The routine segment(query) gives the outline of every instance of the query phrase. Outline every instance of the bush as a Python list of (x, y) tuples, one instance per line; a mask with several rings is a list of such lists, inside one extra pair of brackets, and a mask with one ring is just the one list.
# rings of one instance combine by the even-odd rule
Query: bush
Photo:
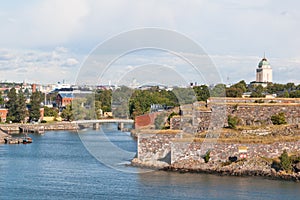
[(271, 120), (274, 125), (278, 125), (285, 124), (287, 123), (285, 117), (284, 113), (278, 113), (280, 114), (273, 115), (271, 116)]
[(169, 124), (171, 119), (174, 115), (175, 116), (179, 114), (175, 112), (174, 112), (172, 112), (168, 117), (167, 121), (168, 121)]
[(255, 100), (254, 103), (263, 103), (265, 102), (261, 99), (257, 100)]
[(228, 128), (230, 128), (235, 129), (237, 124), (239, 123), (239, 118), (235, 116), (236, 117), (234, 117), (230, 115), (229, 115), (227, 120), (228, 122)]
[(280, 160), (280, 165), (281, 169), (286, 171), (289, 172), (292, 170), (292, 162), (286, 150), (285, 149), (279, 158)]
[(273, 160), (271, 166), (271, 168), (275, 169), (277, 172), (281, 169), (281, 165), (280, 162), (279, 162), (275, 160)]
[(208, 163), (210, 159), (210, 150), (208, 150), (204, 156), (203, 158), (204, 158), (205, 163)]
[(42, 120), (41, 123), (47, 123), (47, 121), (46, 120)]

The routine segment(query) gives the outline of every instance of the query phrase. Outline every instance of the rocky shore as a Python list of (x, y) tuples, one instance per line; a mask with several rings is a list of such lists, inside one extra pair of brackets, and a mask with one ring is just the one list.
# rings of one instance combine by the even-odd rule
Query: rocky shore
[(234, 162), (215, 162), (211, 161), (207, 163), (203, 163), (202, 161), (190, 160), (186, 160), (182, 162), (177, 162), (170, 165), (164, 162), (158, 161), (154, 163), (150, 162), (141, 162), (136, 158), (132, 160), (132, 166), (139, 167), (176, 172), (183, 173), (205, 173), (214, 174), (222, 176), (259, 176), (268, 178), (272, 179), (293, 181), (298, 182), (300, 181), (300, 172), (296, 173), (287, 173), (284, 171), (277, 171), (273, 168), (271, 168), (272, 163), (266, 159), (261, 158), (257, 158), (241, 160)]
[(0, 130), (0, 144), (5, 143), (5, 140), (3, 140), (7, 137), (9, 137), (9, 135)]

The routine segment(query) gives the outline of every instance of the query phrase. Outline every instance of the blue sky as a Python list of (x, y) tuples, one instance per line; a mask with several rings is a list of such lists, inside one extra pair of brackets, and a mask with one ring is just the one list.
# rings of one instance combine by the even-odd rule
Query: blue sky
[[(7, 1), (1, 0), (0, 5), (0, 21), (1, 25), (0, 38), (0, 80), (36, 82), (41, 83), (53, 83), (64, 80), (70, 83), (74, 82), (79, 69), (94, 48), (109, 38), (122, 32), (143, 27), (157, 27), (173, 30), (183, 34), (201, 45), (217, 67), (224, 82), (236, 82), (243, 79), (249, 82), (254, 80), (256, 66), (265, 52), (273, 69), (274, 82), (284, 83), (291, 82), (300, 83), (299, 77), (300, 71), (300, 15), (299, 11), (300, 1), (259, 0), (245, 1), (233, 0), (161, 1), (116, 0), (110, 1), (88, 0), (46, 0), (42, 1), (32, 0), (25, 1), (17, 0)], [(147, 59), (156, 61), (166, 65), (180, 65), (180, 61), (174, 64), (174, 57), (150, 54)], [(124, 67), (139, 65), (141, 54), (137, 54), (117, 64)], [(198, 81), (191, 78), (191, 81)]]

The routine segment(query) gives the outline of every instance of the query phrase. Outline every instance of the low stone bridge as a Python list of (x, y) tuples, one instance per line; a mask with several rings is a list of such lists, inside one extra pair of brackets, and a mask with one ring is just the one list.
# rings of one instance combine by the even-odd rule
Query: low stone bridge
[(118, 123), (118, 129), (120, 130), (124, 130), (124, 124), (126, 123), (133, 124), (134, 122), (134, 120), (130, 119), (96, 119), (98, 120), (94, 119), (96, 120), (81, 120), (73, 121), (70, 123), (75, 123), (79, 125), (89, 124), (93, 124), (93, 129), (96, 130), (100, 128), (100, 124), (103, 123)]

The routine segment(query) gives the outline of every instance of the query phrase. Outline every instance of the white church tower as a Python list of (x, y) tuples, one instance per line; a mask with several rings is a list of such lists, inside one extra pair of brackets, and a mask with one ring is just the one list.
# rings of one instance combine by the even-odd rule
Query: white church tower
[(268, 83), (272, 82), (272, 69), (269, 63), (265, 57), (264, 55), (264, 58), (260, 61), (257, 69), (256, 70), (256, 83)]

